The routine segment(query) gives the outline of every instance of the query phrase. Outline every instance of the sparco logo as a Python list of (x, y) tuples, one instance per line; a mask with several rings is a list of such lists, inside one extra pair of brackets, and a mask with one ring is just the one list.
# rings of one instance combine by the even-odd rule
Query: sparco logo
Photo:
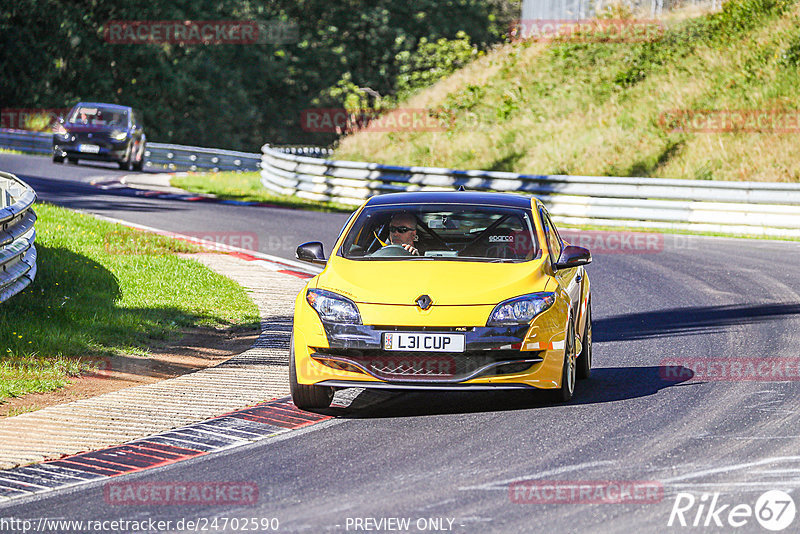
[(489, 242), (513, 242), (515, 237), (511, 236), (498, 236), (494, 235), (496, 236), (489, 236)]

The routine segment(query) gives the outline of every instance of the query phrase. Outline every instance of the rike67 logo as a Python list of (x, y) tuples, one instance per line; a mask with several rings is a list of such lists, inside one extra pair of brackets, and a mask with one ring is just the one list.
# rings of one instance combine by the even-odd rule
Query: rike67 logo
[(749, 524), (753, 518), (764, 528), (770, 531), (782, 531), (793, 523), (796, 513), (796, 507), (791, 495), (779, 490), (771, 490), (760, 495), (753, 506), (746, 503), (736, 504), (724, 501), (720, 493), (704, 493), (699, 497), (689, 493), (681, 492), (677, 494), (667, 525), (683, 527), (719, 527), (738, 528)]

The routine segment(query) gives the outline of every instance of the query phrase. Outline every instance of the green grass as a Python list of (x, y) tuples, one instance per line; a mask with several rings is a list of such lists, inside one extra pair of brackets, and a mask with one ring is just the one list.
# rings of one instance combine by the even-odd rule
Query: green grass
[(51, 205), (37, 204), (36, 240), (38, 273), (33, 284), (0, 306), (0, 337), (5, 343), (0, 349), (0, 399), (56, 389), (65, 385), (69, 378), (103, 364), (103, 358), (115, 355), (135, 357), (146, 356), (152, 343), (177, 339), (184, 328), (199, 326), (218, 328), (253, 329), (259, 324), (258, 310), (241, 286), (193, 260), (176, 256), (176, 252), (199, 252), (197, 245), (135, 230)]
[(277, 206), (331, 212), (352, 212), (355, 207), (336, 203), (307, 200), (296, 197), (273, 194), (260, 183), (260, 172), (219, 172), (217, 173), (190, 173), (172, 178), (171, 185), (192, 192), (204, 194), (212, 194), (220, 198), (229, 200), (259, 202), (270, 204)]
[(505, 45), (401, 103), (400, 107), (429, 109), (453, 119), (443, 132), (360, 132), (342, 139), (335, 159), (371, 161), (390, 164), (479, 169), (525, 173), (800, 182), (800, 159), (796, 158), (797, 132), (783, 133), (768, 130), (719, 132), (678, 131), (669, 127), (669, 113), (682, 110), (778, 110), (796, 118), (800, 104), (800, 3), (796, 0), (728, 0), (722, 12), (699, 15), (680, 12), (665, 20), (667, 31), (654, 42), (522, 42)]

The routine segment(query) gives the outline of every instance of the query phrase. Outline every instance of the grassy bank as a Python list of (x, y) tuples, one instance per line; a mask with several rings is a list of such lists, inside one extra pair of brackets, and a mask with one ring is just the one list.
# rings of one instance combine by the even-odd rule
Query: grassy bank
[[(644, 176), (676, 178), (800, 182), (800, 160), (795, 157), (800, 101), (800, 6), (796, 0), (729, 0), (722, 12), (691, 17), (678, 14), (665, 21), (666, 29), (655, 41), (634, 43), (608, 42), (521, 42), (501, 47), (403, 103), (399, 107), (432, 109), (449, 119), (444, 132), (361, 132), (343, 139), (335, 158), (385, 163), (548, 174)], [(751, 124), (725, 132), (702, 132), (680, 126), (673, 118), (701, 112), (758, 111), (781, 114), (794, 128), (787, 132), (761, 125), (751, 132)]]
[(298, 197), (273, 194), (261, 184), (259, 172), (219, 172), (217, 173), (190, 173), (173, 177), (171, 182), (172, 186), (187, 190), (195, 193), (212, 194), (222, 199), (240, 201), (260, 202), (282, 207), (307, 209), (319, 211), (350, 212), (354, 209), (348, 206), (331, 202), (320, 202), (302, 199)]
[(68, 379), (88, 369), (103, 365), (103, 357), (119, 354), (146, 355), (152, 341), (177, 338), (183, 328), (197, 326), (236, 328), (253, 328), (259, 323), (258, 310), (241, 286), (194, 261), (176, 256), (176, 252), (198, 252), (198, 248), (191, 244), (137, 231), (54, 206), (37, 204), (37, 235), (38, 273), (33, 285), (0, 306), (0, 338), (4, 343), (0, 355), (0, 399), (56, 389), (66, 384)]

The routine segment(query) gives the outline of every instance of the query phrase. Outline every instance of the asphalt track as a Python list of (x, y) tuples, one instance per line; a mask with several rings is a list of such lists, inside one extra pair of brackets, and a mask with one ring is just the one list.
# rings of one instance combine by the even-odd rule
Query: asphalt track
[[(754, 505), (766, 490), (784, 490), (800, 505), (800, 381), (769, 375), (766, 380), (748, 380), (729, 374), (725, 380), (703, 379), (702, 365), (710, 360), (745, 365), (783, 359), (797, 363), (800, 336), (800, 243), (666, 236), (655, 249), (596, 254), (588, 270), (593, 287), (595, 369), (590, 380), (579, 382), (573, 402), (550, 406), (535, 394), (400, 393), (364, 410), (332, 410), (336, 418), (271, 440), (127, 476), (115, 482), (164, 483), (195, 481), (250, 482), (259, 488), (255, 505), (113, 505), (104, 498), (104, 482), (63, 490), (0, 507), (0, 518), (64, 518), (78, 520), (171, 520), (175, 532), (178, 520), (217, 520), (216, 532), (245, 530), (232, 518), (278, 518), (281, 532), (389, 532), (394, 523), (371, 523), (363, 520), (410, 519), (409, 532), (661, 532), (767, 532), (752, 515), (737, 529), (727, 523), (733, 505)], [(53, 165), (45, 158), (0, 154), (0, 169), (17, 174), (36, 188), (42, 200), (172, 231), (256, 232), (263, 246), (271, 235), (288, 235), (294, 243), (317, 238), (331, 244), (346, 215), (256, 208), (139, 198), (124, 191), (104, 192), (86, 184), (90, 178), (120, 174), (110, 167)], [(514, 502), (513, 483), (526, 480), (598, 483), (606, 488), (647, 480), (663, 490), (651, 502), (589, 503), (560, 495), (562, 502)], [(688, 526), (667, 525), (678, 492), (691, 493), (698, 502), (683, 514)], [(706, 513), (716, 493), (716, 503), (722, 528)], [(261, 251), (289, 258), (293, 251), (260, 246)], [(800, 513), (784, 531), (800, 532)], [(674, 377), (676, 358), (686, 365)], [(516, 493), (522, 501), (538, 494)]]

